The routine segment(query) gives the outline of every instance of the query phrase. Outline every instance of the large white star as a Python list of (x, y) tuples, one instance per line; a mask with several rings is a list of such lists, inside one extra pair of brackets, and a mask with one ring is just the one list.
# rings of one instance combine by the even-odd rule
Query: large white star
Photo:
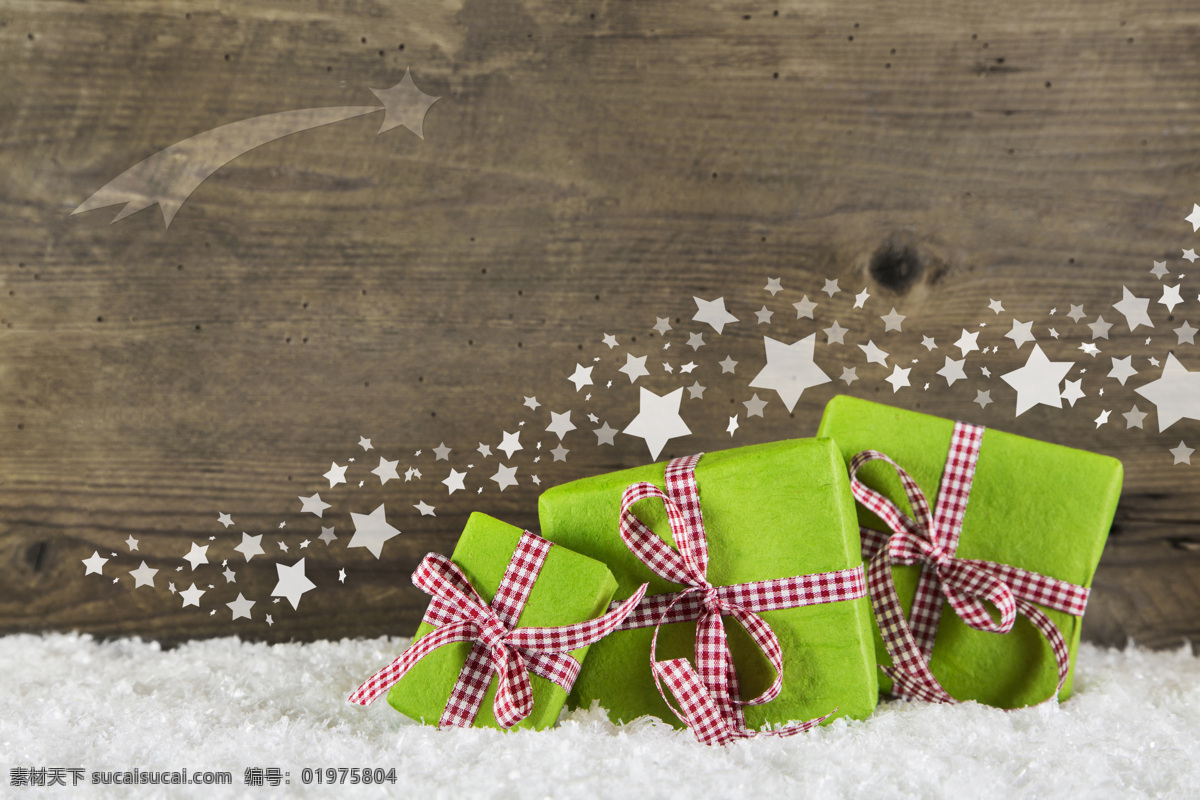
[(547, 432), (555, 433), (561, 441), (566, 433), (576, 429), (576, 426), (570, 421), (571, 411), (561, 413), (551, 412), (552, 422), (546, 429)]
[(1153, 324), (1147, 312), (1150, 300), (1146, 298), (1138, 298), (1129, 291), (1127, 287), (1123, 287), (1123, 295), (1122, 300), (1112, 306), (1124, 315), (1131, 332), (1139, 326), (1144, 325), (1153, 328)]
[(302, 558), (290, 567), (276, 563), (278, 580), (276, 585), (272, 592), (272, 596), (287, 598), (294, 610), (298, 608), (298, 604), (303, 594), (317, 587), (317, 586), (305, 576), (305, 559)]
[(384, 503), (380, 505), (368, 515), (351, 513), (352, 521), (356, 528), (347, 548), (364, 547), (379, 560), (383, 546), (387, 541), (402, 533), (386, 522)]
[(251, 536), (244, 532), (242, 534), (242, 542), (237, 546), (234, 549), (242, 553), (248, 563), (255, 555), (264, 555), (265, 553), (261, 545), (262, 535)]
[(761, 388), (775, 390), (790, 413), (805, 389), (830, 382), (831, 378), (816, 365), (813, 359), (816, 333), (788, 345), (769, 337), (763, 337), (767, 364), (749, 384), (750, 388)]
[(1017, 391), (1016, 415), (1018, 416), (1035, 405), (1042, 404), (1061, 409), (1062, 399), (1059, 386), (1074, 364), (1073, 362), (1053, 362), (1044, 354), (1039, 345), (1035, 344), (1027, 362), (1023, 367), (1005, 374), (1000, 377)]
[(666, 443), (670, 439), (689, 435), (691, 431), (679, 414), (679, 408), (682, 397), (682, 388), (660, 397), (644, 387), (640, 387), (640, 397), (639, 412), (622, 433), (645, 439), (653, 460), (657, 459)]
[(1200, 371), (1190, 372), (1180, 363), (1173, 354), (1168, 354), (1160, 378), (1134, 390), (1139, 394), (1151, 401), (1156, 407), (1160, 433), (1182, 418), (1200, 420)]
[(712, 301), (707, 301), (697, 297), (693, 297), (698, 309), (693, 320), (710, 324), (718, 334), (722, 334), (724, 325), (739, 321), (739, 320), (726, 310), (723, 296)]
[(630, 383), (634, 383), (638, 377), (650, 375), (645, 366), (648, 356), (635, 357), (631, 354), (627, 352), (627, 360), (625, 365), (617, 371), (625, 374), (629, 377)]

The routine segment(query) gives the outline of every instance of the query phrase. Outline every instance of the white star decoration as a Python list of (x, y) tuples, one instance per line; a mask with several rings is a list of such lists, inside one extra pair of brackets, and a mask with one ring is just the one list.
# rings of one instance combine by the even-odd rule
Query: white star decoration
[(805, 389), (831, 382), (829, 376), (816, 365), (813, 359), (816, 333), (810, 335), (789, 345), (769, 337), (763, 337), (767, 364), (750, 383), (749, 387), (775, 390), (789, 412), (793, 410), (797, 401)]
[(697, 311), (692, 320), (706, 323), (712, 326), (717, 333), (721, 334), (725, 325), (739, 321), (726, 310), (723, 296), (712, 301), (707, 301), (697, 297), (692, 297), (697, 306)]
[(1173, 354), (1169, 353), (1159, 378), (1134, 391), (1156, 405), (1159, 430), (1164, 431), (1180, 419), (1200, 420), (1200, 371), (1194, 372), (1188, 371)]
[(1001, 379), (1017, 391), (1016, 415), (1019, 416), (1034, 405), (1041, 404), (1057, 408), (1062, 408), (1062, 399), (1059, 387), (1066, 375), (1074, 365), (1073, 362), (1051, 362), (1036, 343), (1024, 367), (1001, 375)]
[(691, 431), (679, 415), (679, 408), (682, 397), (682, 388), (660, 397), (644, 387), (640, 387), (639, 413), (624, 430), (623, 433), (644, 439), (650, 451), (651, 459), (656, 460), (668, 440), (692, 434)]
[(287, 599), (294, 609), (298, 609), (298, 605), (303, 594), (316, 588), (315, 584), (305, 576), (305, 559), (302, 558), (293, 565), (289, 567), (282, 564), (276, 564), (278, 581), (272, 592), (272, 597), (282, 597)]

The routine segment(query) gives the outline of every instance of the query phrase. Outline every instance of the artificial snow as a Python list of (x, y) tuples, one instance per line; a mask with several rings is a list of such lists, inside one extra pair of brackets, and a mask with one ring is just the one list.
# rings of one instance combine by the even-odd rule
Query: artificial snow
[[(867, 721), (840, 721), (794, 738), (745, 741), (721, 749), (698, 745), (690, 735), (649, 719), (617, 728), (598, 710), (570, 713), (556, 729), (544, 731), (438, 730), (408, 722), (381, 699), (367, 710), (345, 702), (358, 684), (404, 649), (406, 639), (267, 645), (228, 639), (197, 641), (169, 650), (136, 639), (100, 643), (79, 634), (0, 637), (0, 796), (175, 797), (647, 798), (830, 797), (1200, 797), (1200, 662), (1188, 647), (1172, 652), (1105, 650), (1085, 644), (1079, 648), (1074, 696), (1064, 703), (1007, 712), (971, 704), (950, 707), (885, 701)], [(91, 786), (92, 772), (181, 769), (232, 772), (233, 786)], [(306, 767), (396, 768), (396, 785), (340, 786), (301, 782)], [(17, 788), (10, 785), (15, 769), (82, 768), (84, 782), (74, 788)], [(289, 782), (278, 787), (243, 785), (246, 768), (278, 768)]]

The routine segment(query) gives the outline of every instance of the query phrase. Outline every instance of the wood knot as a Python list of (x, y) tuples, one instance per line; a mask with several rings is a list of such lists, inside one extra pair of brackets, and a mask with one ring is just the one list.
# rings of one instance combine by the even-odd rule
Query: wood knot
[(904, 294), (919, 282), (924, 272), (924, 265), (915, 247), (909, 244), (889, 240), (880, 246), (871, 257), (868, 269), (873, 280), (881, 286), (897, 294)]

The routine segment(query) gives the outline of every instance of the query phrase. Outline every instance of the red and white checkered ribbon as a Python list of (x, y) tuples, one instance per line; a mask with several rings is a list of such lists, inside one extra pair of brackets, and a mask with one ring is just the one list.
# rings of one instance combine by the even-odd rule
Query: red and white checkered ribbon
[(353, 703), (367, 706), (403, 677), (411, 667), (434, 650), (454, 642), (474, 642), (437, 727), (471, 727), (494, 673), (500, 677), (493, 705), (496, 720), (507, 729), (526, 718), (533, 708), (530, 672), (553, 682), (569, 692), (581, 665), (568, 653), (594, 643), (613, 631), (635, 608), (648, 588), (644, 585), (628, 599), (600, 617), (561, 627), (515, 627), (552, 544), (540, 537), (524, 531), (490, 605), (485, 603), (456, 564), (435, 552), (427, 555), (412, 576), (413, 584), (433, 597), (423, 620), (439, 627), (412, 644), (403, 654), (363, 683), (348, 699)]
[[(985, 428), (956, 422), (934, 510), (920, 489), (904, 469), (882, 452), (868, 450), (858, 453), (850, 463), (851, 489), (858, 502), (877, 515), (891, 531), (890, 535), (861, 527), (864, 558), (869, 560), (867, 579), (876, 618), (894, 666), (883, 670), (893, 679), (895, 696), (944, 703), (958, 702), (948, 694), (932, 674), (929, 663), (942, 610), (942, 596), (965, 624), (984, 632), (1009, 633), (1018, 613), (1028, 619), (1048, 640), (1057, 663), (1059, 680), (1054, 696), (1061, 690), (1069, 670), (1069, 651), (1061, 631), (1035, 604), (1082, 617), (1090, 591), (1086, 588), (1005, 564), (955, 557)], [(856, 474), (865, 463), (877, 460), (886, 462), (897, 471), (915, 518), (909, 519), (886, 497), (861, 483)], [(905, 619), (891, 574), (891, 564), (922, 565), (909, 618)], [(985, 603), (991, 603), (1000, 612), (1000, 620), (994, 620)]]
[[(768, 703), (780, 694), (783, 672), (782, 649), (777, 637), (758, 612), (862, 598), (867, 594), (862, 567), (818, 574), (715, 587), (707, 581), (708, 550), (694, 469), (702, 454), (669, 461), (665, 475), (666, 493), (647, 481), (631, 485), (623, 493), (619, 532), (627, 547), (654, 572), (668, 581), (686, 586), (682, 591), (646, 597), (617, 630), (655, 626), (650, 653), (652, 670), (660, 695), (703, 744), (720, 744), (761, 735), (786, 736), (808, 730), (827, 719), (829, 715), (761, 733), (746, 729), (742, 706)], [(732, 616), (744, 627), (773, 666), (776, 676), (773, 685), (758, 697), (742, 700), (721, 616)], [(695, 668), (686, 659), (656, 660), (656, 644), (661, 625), (696, 620)], [(632, 510), (634, 504), (647, 498), (663, 501), (676, 548), (672, 548), (640, 520)], [(664, 681), (680, 707), (675, 709), (663, 688)]]

